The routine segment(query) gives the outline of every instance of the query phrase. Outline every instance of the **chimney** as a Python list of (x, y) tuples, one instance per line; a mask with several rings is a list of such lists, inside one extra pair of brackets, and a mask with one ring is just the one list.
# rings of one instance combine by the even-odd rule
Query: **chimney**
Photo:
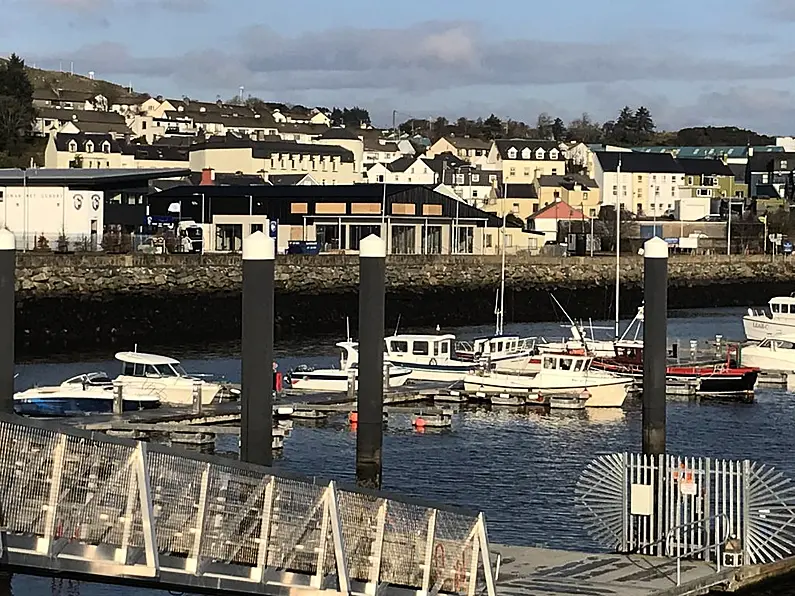
[(210, 186), (214, 185), (215, 176), (213, 168), (203, 168), (201, 174), (201, 178), (200, 185), (205, 186)]

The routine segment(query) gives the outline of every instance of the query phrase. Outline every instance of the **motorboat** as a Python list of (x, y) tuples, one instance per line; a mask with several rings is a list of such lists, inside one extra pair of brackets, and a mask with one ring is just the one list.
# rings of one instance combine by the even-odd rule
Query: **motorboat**
[(789, 296), (772, 298), (769, 302), (769, 313), (759, 309), (749, 308), (743, 319), (744, 332), (748, 340), (755, 341), (761, 341), (768, 338), (789, 337), (795, 337), (795, 292)]
[(564, 394), (589, 395), (584, 407), (621, 407), (634, 383), (634, 378), (622, 376), (590, 369), (594, 359), (590, 356), (563, 353), (559, 354), (546, 354), (539, 357), (541, 366), (537, 373), (516, 374), (481, 371), (465, 376), (464, 387), (467, 392), (498, 393), (527, 392), (547, 393), (559, 395)]
[(795, 371), (795, 339), (771, 338), (766, 338), (756, 345), (748, 345), (740, 348), (740, 364), (744, 367), (754, 367), (764, 371), (789, 372)]
[(187, 373), (178, 360), (164, 356), (134, 351), (116, 353), (115, 358), (122, 363), (122, 373), (114, 380), (122, 384), (124, 392), (130, 391), (137, 394), (158, 396), (160, 403), (174, 405), (188, 405), (194, 402), (194, 391), (200, 391), (202, 405), (239, 398), (239, 390), (225, 383)]
[(498, 335), (476, 339), (471, 342), (457, 341), (455, 336), (450, 334), (423, 335), (419, 334), (404, 334), (390, 336), (385, 339), (385, 361), (394, 365), (411, 369), (411, 380), (442, 382), (453, 382), (460, 381), (468, 374), (479, 368), (488, 368), (509, 362), (525, 363), (533, 352), (534, 337), (523, 339), (518, 336)]
[[(358, 343), (350, 341), (345, 341), (335, 344), (341, 349), (340, 362), (339, 368), (314, 369), (306, 366), (300, 366), (293, 370), (289, 376), (291, 388), (296, 390), (305, 391), (332, 392), (345, 392), (348, 388), (350, 378), (352, 377), (356, 388), (358, 388)], [(402, 386), (408, 381), (412, 373), (410, 369), (392, 365), (387, 362), (384, 367), (384, 377), (388, 377), (389, 388), (395, 388)]]
[[(667, 364), (666, 376), (667, 382), (698, 381), (696, 393), (711, 395), (741, 395), (746, 402), (752, 396), (759, 372), (759, 368), (744, 366), (735, 366), (730, 353), (725, 361)], [(617, 342), (616, 353), (612, 358), (596, 358), (592, 366), (604, 371), (633, 377), (642, 382), (643, 376), (643, 346)]]
[[(56, 386), (35, 387), (14, 394), (14, 409), (16, 414), (39, 417), (65, 417), (112, 413), (115, 395), (112, 380), (104, 373), (89, 373), (73, 377)], [(148, 394), (133, 394), (122, 391), (123, 411), (137, 411), (158, 408), (161, 400), (156, 396)]]

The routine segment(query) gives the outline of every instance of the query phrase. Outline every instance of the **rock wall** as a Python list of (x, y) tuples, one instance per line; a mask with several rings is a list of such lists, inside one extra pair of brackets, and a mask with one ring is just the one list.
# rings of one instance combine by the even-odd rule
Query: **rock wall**
[[(173, 345), (240, 338), (241, 259), (235, 255), (43, 255), (31, 253), (17, 255), (17, 344), (21, 354), (34, 355), (63, 351), (106, 349), (138, 343)], [(491, 323), (500, 275), (500, 257), (462, 256), (394, 257), (387, 260), (387, 327), (393, 326), (399, 314), (402, 326), (443, 325)], [(558, 319), (548, 293), (553, 292), (573, 316), (602, 318), (611, 316), (616, 262), (611, 258), (558, 258), (507, 257), (506, 322)], [(277, 335), (341, 333), (348, 315), (355, 326), (357, 311), (358, 258), (351, 256), (288, 256), (276, 259)], [(795, 262), (759, 257), (673, 257), (669, 261), (669, 303), (671, 308), (763, 304), (774, 294), (795, 290)], [(643, 258), (629, 255), (621, 259), (622, 310), (632, 314), (642, 298)]]

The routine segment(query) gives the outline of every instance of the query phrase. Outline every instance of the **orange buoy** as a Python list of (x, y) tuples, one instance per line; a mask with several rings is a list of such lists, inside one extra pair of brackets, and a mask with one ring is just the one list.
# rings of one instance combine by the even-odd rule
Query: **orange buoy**
[(426, 426), (426, 422), (422, 417), (418, 417), (414, 419), (414, 426), (418, 427), (419, 428), (423, 428)]
[(349, 422), (353, 424), (359, 423), (358, 422), (358, 412), (354, 411), (351, 411), (349, 415)]

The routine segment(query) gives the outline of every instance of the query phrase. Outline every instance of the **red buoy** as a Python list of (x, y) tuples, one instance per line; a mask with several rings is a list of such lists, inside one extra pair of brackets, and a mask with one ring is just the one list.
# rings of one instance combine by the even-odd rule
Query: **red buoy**
[(358, 421), (358, 412), (354, 411), (351, 411), (349, 415), (349, 422), (354, 424), (359, 422)]

